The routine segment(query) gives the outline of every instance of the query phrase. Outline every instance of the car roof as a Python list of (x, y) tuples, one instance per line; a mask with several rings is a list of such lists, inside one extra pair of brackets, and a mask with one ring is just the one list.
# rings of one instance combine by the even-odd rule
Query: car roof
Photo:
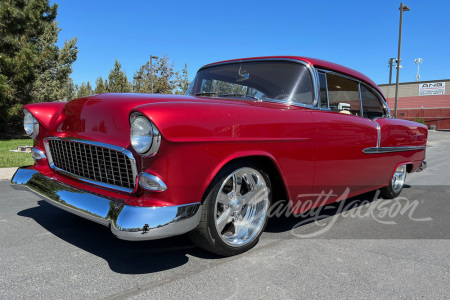
[(323, 60), (309, 57), (295, 56), (264, 56), (262, 57), (256, 57), (244, 58), (229, 60), (222, 61), (209, 64), (203, 66), (200, 70), (217, 64), (230, 63), (245, 61), (258, 60), (284, 59), (289, 60), (297, 60), (305, 62), (317, 68), (321, 68), (332, 71), (338, 72), (349, 76), (354, 77), (370, 85), (377, 90), (380, 94), (384, 96), (378, 86), (370, 78), (363, 74), (357, 71), (347, 67), (338, 64)]

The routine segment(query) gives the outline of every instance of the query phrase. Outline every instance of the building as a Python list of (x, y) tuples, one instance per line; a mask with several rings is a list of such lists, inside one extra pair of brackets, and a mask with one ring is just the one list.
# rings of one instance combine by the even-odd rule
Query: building
[[(428, 127), (435, 128), (439, 130), (446, 129), (450, 129), (450, 79), (438, 80), (400, 83), (398, 93), (397, 117), (403, 119), (419, 121), (424, 121)], [(395, 103), (395, 84), (381, 84), (379, 86), (387, 100), (392, 113), (394, 115)]]

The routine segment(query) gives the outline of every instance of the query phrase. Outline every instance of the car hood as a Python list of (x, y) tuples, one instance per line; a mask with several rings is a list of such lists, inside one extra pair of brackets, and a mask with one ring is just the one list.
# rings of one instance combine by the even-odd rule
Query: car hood
[[(120, 94), (108, 93), (72, 100), (66, 104), (58, 116), (56, 116), (52, 125), (51, 135), (62, 137), (70, 137), (91, 140), (95, 140), (124, 147), (129, 146), (129, 133), (130, 129), (129, 122), (129, 116), (130, 112), (144, 105), (148, 106), (154, 104), (159, 107), (164, 103), (171, 104), (172, 108), (177, 102), (181, 105), (191, 104), (206, 110), (212, 106), (217, 105), (229, 107), (230, 110), (235, 110), (244, 107), (252, 107), (259, 106), (277, 108), (284, 107), (284, 104), (240, 100), (185, 96), (169, 95), (127, 94)], [(170, 109), (166, 109), (163, 114), (170, 114)]]

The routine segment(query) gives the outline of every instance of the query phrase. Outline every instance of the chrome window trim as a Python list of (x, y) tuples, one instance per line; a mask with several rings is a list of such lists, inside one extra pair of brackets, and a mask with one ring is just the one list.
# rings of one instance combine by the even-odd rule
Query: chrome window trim
[(426, 149), (426, 146), (402, 146), (398, 147), (375, 147), (365, 148), (362, 153), (371, 154), (376, 154), (389, 153), (396, 152), (411, 151), (422, 150)]
[[(331, 109), (329, 107), (329, 99), (328, 88), (327, 77), (327, 73), (325, 72), (321, 72), (320, 70), (316, 70), (317, 74), (319, 90), (319, 96), (318, 94), (319, 99), (317, 107), (321, 110), (331, 111)], [(320, 82), (320, 78), (319, 74), (322, 73), (325, 77), (325, 84), (326, 96), (327, 100), (326, 107), (322, 107), (321, 98), (320, 100), (321, 95)]]
[(358, 87), (360, 102), (360, 116), (363, 117), (364, 117), (363, 111), (362, 98), (361, 87), (361, 83), (362, 82), (358, 81)]
[(313, 104), (306, 104), (295, 102), (289, 101), (285, 101), (273, 99), (262, 99), (262, 101), (270, 102), (279, 103), (301, 107), (315, 109), (320, 109), (317, 107), (318, 101), (318, 97), (320, 90), (318, 75), (317, 71), (312, 64), (309, 63), (302, 60), (293, 59), (287, 58), (268, 58), (264, 59), (239, 60), (235, 61), (216, 63), (204, 66), (199, 69), (197, 73), (205, 69), (222, 65), (226, 65), (230, 64), (250, 62), (259, 62), (266, 61), (264, 62), (277, 61), (286, 61), (291, 62), (298, 63), (306, 67), (309, 71), (311, 75), (312, 82), (313, 88)]
[[(353, 81), (358, 84), (358, 90), (360, 102), (360, 116), (351, 114), (351, 116), (362, 117), (363, 117), (362, 104), (361, 92), (360, 85), (361, 81), (353, 77), (348, 76), (344, 74), (328, 70), (319, 68), (318, 70), (317, 68), (317, 72), (323, 72), (326, 76), (327, 81), (326, 85), (327, 91), (327, 95), (328, 109), (326, 109), (330, 111), (332, 110), (329, 108), (328, 81), (327, 74), (331, 74), (337, 76)], [(337, 113), (336, 111), (332, 111), (333, 112)]]
[[(53, 137), (44, 137), (44, 143), (45, 151), (47, 155), (49, 165), (51, 169), (57, 172), (84, 182), (100, 187), (122, 192), (128, 193), (132, 193), (136, 192), (139, 186), (138, 181), (138, 175), (136, 161), (131, 151), (127, 149), (122, 147), (104, 143), (100, 142), (68, 137), (63, 138)], [(127, 156), (130, 161), (131, 165), (133, 180), (135, 184), (134, 189), (122, 187), (115, 185), (110, 184), (89, 179), (72, 173), (61, 169), (55, 166), (53, 160), (48, 141), (51, 140), (57, 140), (73, 142), (100, 147), (117, 151), (122, 153)]]
[(384, 117), (391, 117), (391, 114), (388, 106), (384, 99), (377, 90), (376, 90), (371, 86), (363, 82), (361, 82), (367, 89), (375, 94), (376, 97), (377, 95), (378, 100), (381, 100), (381, 103), (380, 103), (384, 111)]
[[(387, 118), (392, 118), (392, 115), (385, 99), (386, 98), (370, 85), (354, 77), (349, 76), (341, 73), (325, 69), (319, 68), (315, 69), (319, 72), (322, 72), (326, 74), (329, 73), (334, 75), (343, 77), (357, 82), (364, 85), (378, 96), (380, 96), (378, 98), (382, 100), (382, 104), (384, 111), (385, 109), (385, 114)], [(327, 92), (328, 90), (328, 85), (327, 87)], [(363, 116), (362, 114), (361, 117)]]

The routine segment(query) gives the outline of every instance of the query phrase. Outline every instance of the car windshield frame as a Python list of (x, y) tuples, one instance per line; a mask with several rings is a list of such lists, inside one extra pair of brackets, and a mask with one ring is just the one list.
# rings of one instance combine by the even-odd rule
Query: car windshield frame
[[(310, 64), (304, 61), (293, 59), (263, 59), (241, 60), (228, 62), (218, 63), (207, 65), (201, 68), (187, 90), (185, 95), (196, 96), (204, 96), (212, 98), (224, 98), (243, 99), (257, 101), (263, 101), (274, 102), (311, 108), (317, 108), (317, 97), (318, 93), (317, 88), (317, 75), (313, 66)], [(271, 63), (285, 64), (292, 68), (296, 64), (299, 66), (298, 71), (298, 75), (304, 74), (308, 74), (310, 82), (308, 92), (312, 100), (308, 102), (301, 102), (292, 97), (298, 86), (293, 86), (293, 88), (286, 93), (283, 93), (287, 96), (283, 99), (279, 99), (256, 95), (244, 95), (244, 93), (232, 92), (216, 92), (211, 90), (202, 90), (203, 80), (212, 80), (206, 76), (202, 72), (216, 68), (220, 69), (221, 67), (240, 66), (236, 68), (236, 77), (242, 80), (235, 80), (234, 82), (226, 81), (226, 83), (237, 84), (241, 82), (245, 83), (249, 78), (251, 81), (252, 72), (246, 72), (246, 68), (241, 66), (246, 66), (255, 63), (268, 63), (269, 67)], [(296, 77), (294, 75), (294, 80), (296, 80), (298, 84), (302, 78)], [(252, 88), (255, 86), (249, 85), (244, 85), (245, 87)], [(212, 78), (214, 80), (218, 79)]]

